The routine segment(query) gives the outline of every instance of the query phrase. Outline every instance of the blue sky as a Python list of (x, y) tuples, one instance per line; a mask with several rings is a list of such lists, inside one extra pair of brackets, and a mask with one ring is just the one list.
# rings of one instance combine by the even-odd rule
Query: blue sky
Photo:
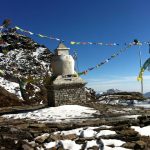
[[(127, 43), (132, 42), (135, 38), (141, 41), (150, 41), (150, 2), (149, 0), (75, 0), (27, 0), (23, 1), (17, 0), (4, 0), (6, 1), (1, 1), (0, 18), (2, 20), (9, 17), (12, 21), (12, 26), (16, 25), (36, 33), (40, 33), (57, 37), (65, 40), (66, 46), (71, 48), (70, 54), (72, 54), (74, 50), (77, 50), (78, 56), (79, 70), (82, 71), (90, 67), (94, 66), (98, 63), (104, 60), (121, 48), (123, 47), (125, 42)], [(139, 72), (139, 58), (138, 54), (139, 48), (142, 52), (142, 57), (143, 63), (150, 56), (147, 45), (140, 46), (142, 47), (135, 46), (129, 49), (100, 68), (90, 72), (86, 75), (82, 77), (87, 81), (89, 86), (99, 91), (104, 91), (110, 88), (116, 88), (129, 91), (140, 91), (140, 83), (136, 79)], [(94, 45), (70, 45), (68, 41), (80, 41), (103, 42), (108, 43), (113, 42), (120, 43), (120, 46), (110, 47)], [(41, 39), (33, 36), (33, 39), (38, 42), (45, 45), (53, 51), (58, 46), (58, 42), (45, 39)], [(150, 91), (150, 72), (146, 71), (144, 75), (144, 92)]]

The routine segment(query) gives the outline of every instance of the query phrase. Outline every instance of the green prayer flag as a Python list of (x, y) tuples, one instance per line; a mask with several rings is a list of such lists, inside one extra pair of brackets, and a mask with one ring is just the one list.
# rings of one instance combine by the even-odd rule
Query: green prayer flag
[(18, 30), (21, 29), (17, 26), (14, 27)]
[(40, 37), (45, 37), (43, 35), (39, 34), (37, 35)]

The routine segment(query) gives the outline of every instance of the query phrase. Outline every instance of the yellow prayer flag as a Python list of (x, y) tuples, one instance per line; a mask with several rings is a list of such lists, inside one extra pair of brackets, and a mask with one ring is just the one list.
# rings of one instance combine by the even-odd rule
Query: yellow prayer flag
[(73, 45), (77, 43), (72, 41), (69, 43)]

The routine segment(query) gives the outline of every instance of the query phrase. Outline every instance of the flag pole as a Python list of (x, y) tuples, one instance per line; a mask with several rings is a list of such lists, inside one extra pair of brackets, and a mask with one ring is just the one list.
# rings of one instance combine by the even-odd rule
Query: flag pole
[[(140, 66), (140, 70), (142, 67), (142, 61), (141, 54), (141, 50), (139, 48), (139, 54)], [(141, 92), (143, 95), (143, 80), (141, 80)]]

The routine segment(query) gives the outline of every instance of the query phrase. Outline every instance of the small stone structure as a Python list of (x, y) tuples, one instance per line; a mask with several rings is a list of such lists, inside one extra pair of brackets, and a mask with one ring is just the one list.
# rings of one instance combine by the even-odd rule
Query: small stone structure
[(55, 56), (53, 57), (51, 65), (53, 74), (51, 82), (49, 83), (48, 90), (48, 106), (52, 107), (61, 105), (70, 104), (75, 104), (86, 101), (86, 93), (84, 87), (86, 83), (83, 79), (78, 76), (74, 70), (74, 61), (71, 55), (69, 55), (69, 48), (68, 48), (62, 43), (61, 42), (55, 52)]

